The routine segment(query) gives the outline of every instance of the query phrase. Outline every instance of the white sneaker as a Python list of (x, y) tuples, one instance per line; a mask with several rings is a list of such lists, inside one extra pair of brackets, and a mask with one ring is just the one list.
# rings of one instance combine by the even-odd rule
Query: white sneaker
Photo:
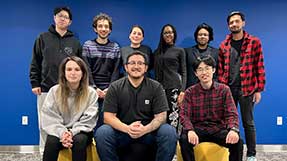
[(245, 161), (257, 161), (256, 157), (255, 156), (251, 156), (246, 158), (248, 159)]

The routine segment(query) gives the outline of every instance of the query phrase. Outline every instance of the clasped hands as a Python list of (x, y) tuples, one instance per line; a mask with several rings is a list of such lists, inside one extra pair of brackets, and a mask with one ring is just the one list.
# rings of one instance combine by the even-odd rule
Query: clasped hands
[(136, 121), (134, 122), (129, 125), (128, 126), (128, 133), (131, 138), (135, 139), (139, 138), (147, 133), (146, 126), (142, 125), (142, 123), (140, 121)]
[(72, 140), (73, 136), (73, 135), (71, 131), (67, 131), (63, 133), (62, 136), (61, 140), (59, 141), (61, 141), (63, 146), (66, 148), (71, 148), (73, 145), (73, 138)]

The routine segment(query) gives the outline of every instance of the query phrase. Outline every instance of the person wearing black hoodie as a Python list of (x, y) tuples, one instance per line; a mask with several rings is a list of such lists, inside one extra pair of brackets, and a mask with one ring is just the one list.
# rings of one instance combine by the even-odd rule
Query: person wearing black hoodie
[[(81, 57), (81, 47), (80, 43), (74, 36), (72, 32), (67, 29), (72, 24), (72, 15), (71, 10), (67, 7), (58, 7), (54, 9), (54, 24), (49, 27), (48, 32), (41, 33), (36, 39), (34, 44), (29, 76), (30, 76), (30, 81), (32, 88), (32, 92), (37, 96), (37, 100), (38, 120), (42, 119), (41, 118), (41, 110), (43, 102), (50, 88), (56, 84), (58, 80), (58, 68), (62, 60), (70, 56), (77, 56)], [(45, 140), (47, 135), (45, 133), (42, 129), (41, 123), (39, 121), (40, 139), (39, 148), (39, 152), (42, 154), (44, 150)]]

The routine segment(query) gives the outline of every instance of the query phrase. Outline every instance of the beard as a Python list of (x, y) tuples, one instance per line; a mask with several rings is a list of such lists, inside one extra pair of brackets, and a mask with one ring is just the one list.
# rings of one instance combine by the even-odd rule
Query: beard
[(242, 28), (235, 30), (230, 30), (232, 34), (237, 34), (241, 32), (242, 30)]
[[(127, 72), (129, 77), (135, 80), (142, 79), (140, 78), (144, 77), (144, 74), (139, 75), (135, 76), (131, 73)], [(135, 71), (140, 72), (140, 70), (136, 69), (135, 69), (131, 72)]]

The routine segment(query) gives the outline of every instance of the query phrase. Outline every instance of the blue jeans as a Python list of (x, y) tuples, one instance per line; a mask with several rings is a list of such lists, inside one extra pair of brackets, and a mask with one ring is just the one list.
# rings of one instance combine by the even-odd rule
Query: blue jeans
[(137, 139), (133, 139), (127, 134), (114, 129), (109, 125), (105, 124), (98, 128), (95, 136), (96, 144), (98, 153), (101, 161), (118, 161), (119, 159), (117, 152), (117, 148), (125, 146), (133, 142), (138, 142), (150, 145), (151, 144), (156, 144), (157, 146), (156, 161), (171, 161), (175, 153), (177, 141), (177, 135), (174, 127), (170, 126), (171, 125), (165, 124), (161, 125), (158, 129)]

